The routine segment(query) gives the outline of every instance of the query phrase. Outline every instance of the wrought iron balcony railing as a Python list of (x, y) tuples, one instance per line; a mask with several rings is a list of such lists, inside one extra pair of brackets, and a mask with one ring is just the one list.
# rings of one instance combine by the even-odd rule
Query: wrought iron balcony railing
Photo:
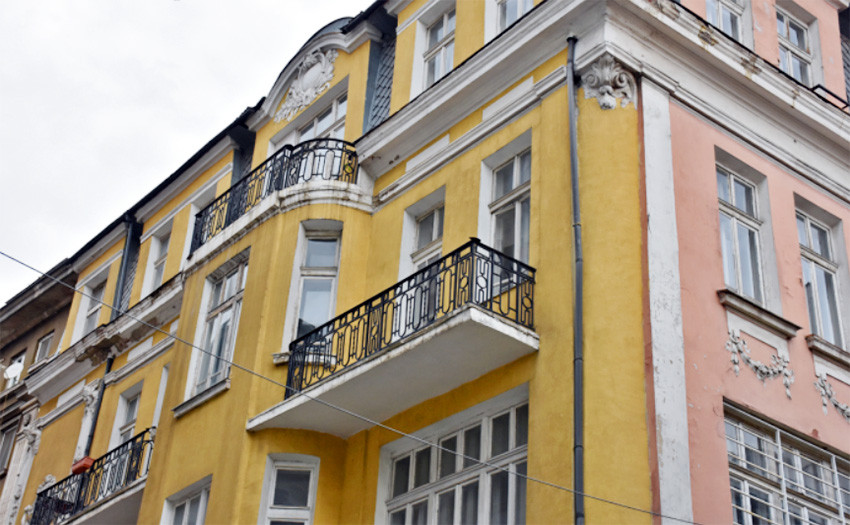
[(110, 497), (139, 479), (147, 475), (153, 446), (155, 428), (149, 428), (95, 460), (87, 472), (69, 476), (38, 493), (32, 515), (31, 525), (49, 525), (61, 523), (75, 516), (95, 504)]
[(533, 329), (533, 298), (535, 269), (480, 243), (477, 238), (464, 245), (396, 284), (303, 336), (291, 342), (286, 397), (334, 376), (434, 324), (467, 304), (473, 304), (523, 326)]
[(330, 138), (309, 140), (294, 146), (287, 145), (233, 185), (224, 193), (197, 214), (193, 233), (191, 251), (195, 250), (257, 205), (268, 195), (284, 188), (317, 179), (356, 183), (358, 170), (358, 160), (353, 144), (344, 141)]

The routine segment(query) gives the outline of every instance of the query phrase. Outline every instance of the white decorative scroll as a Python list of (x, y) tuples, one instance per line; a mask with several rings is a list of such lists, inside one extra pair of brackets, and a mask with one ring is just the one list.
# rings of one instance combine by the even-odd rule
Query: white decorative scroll
[(74, 462), (78, 461), (84, 457), (86, 452), (85, 449), (91, 427), (94, 421), (95, 412), (96, 408), (99, 389), (101, 380), (95, 380), (85, 385), (81, 393), (81, 395), (84, 405), (84, 413), (77, 445), (75, 451), (74, 458)]
[(828, 381), (825, 373), (821, 373), (817, 375), (817, 380), (814, 384), (821, 396), (824, 414), (828, 414), (828, 405), (831, 403), (840, 414), (850, 423), (850, 405), (839, 402), (834, 393), (832, 386)]
[(275, 115), (275, 123), (284, 120), (290, 121), (300, 110), (307, 106), (321, 93), (328, 88), (333, 77), (334, 62), (338, 55), (337, 50), (329, 50), (323, 53), (318, 49), (306, 56), (298, 67), (297, 74), (288, 91), (285, 101)]
[(605, 54), (591, 64), (588, 71), (582, 74), (581, 80), (586, 98), (596, 98), (602, 109), (615, 109), (620, 98), (622, 108), (635, 101), (636, 93), (636, 82), (632, 73), (622, 67), (611, 55)]
[(746, 343), (735, 330), (729, 330), (729, 338), (725, 345), (727, 350), (731, 353), (731, 359), (736, 377), (739, 373), (741, 361), (753, 370), (759, 380), (763, 382), (767, 379), (777, 378), (781, 376), (784, 384), (787, 397), (791, 399), (790, 387), (794, 380), (794, 376), (793, 371), (788, 367), (789, 361), (787, 357), (774, 354), (770, 356), (771, 364), (767, 365), (751, 358), (749, 349)]
[[(13, 525), (20, 506), (34, 457), (38, 450), (42, 431), (42, 423), (35, 417), (38, 409), (36, 406), (30, 413), (24, 415), (22, 427), (18, 433), (9, 468), (7, 472), (7, 483), (14, 478), (14, 488), (11, 492), (11, 501), (6, 500), (8, 492), (4, 491), (2, 501), (3, 523)], [(28, 523), (30, 518), (25, 511), (23, 522)]]

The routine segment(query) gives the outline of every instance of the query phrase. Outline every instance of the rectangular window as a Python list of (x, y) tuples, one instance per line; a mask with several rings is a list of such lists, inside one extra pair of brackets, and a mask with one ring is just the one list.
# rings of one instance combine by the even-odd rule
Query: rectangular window
[(720, 226), (722, 257), (724, 278), (727, 287), (758, 303), (763, 303), (762, 282), (760, 267), (759, 231), (762, 223), (757, 219), (756, 188), (748, 181), (718, 166), (716, 173), (720, 212)]
[(424, 55), (425, 73), (425, 88), (429, 87), (453, 69), (453, 57), (455, 25), (455, 10), (451, 9), (438, 18), (435, 22), (428, 27), (426, 33), (427, 49)]
[(387, 509), (389, 522), (407, 525), (434, 522), (442, 524), (499, 523), (517, 525), (525, 522), (527, 451), (528, 405), (524, 403), (506, 410), (498, 411), (469, 422), (462, 428), (444, 433), (437, 441), (441, 448), (430, 446), (413, 448), (392, 457), (391, 477)]
[(33, 362), (38, 362), (45, 358), (49, 357), (54, 335), (54, 331), (52, 331), (38, 340), (37, 347), (35, 358)]
[(500, 0), (498, 3), (498, 31), (500, 32), (504, 30), (515, 22), (527, 12), (531, 10), (533, 6), (533, 0)]
[(123, 404), (123, 415), (120, 428), (119, 426), (119, 443), (124, 443), (134, 436), (135, 426), (138, 414), (140, 396), (140, 392), (129, 398), (122, 397), (121, 401)]
[(443, 228), (444, 206), (440, 206), (425, 213), (417, 218), (416, 223), (416, 238), (415, 251), (410, 255), (415, 268), (418, 270), (439, 259), (441, 255)]
[(742, 30), (741, 23), (743, 16), (744, 7), (741, 0), (707, 0), (706, 5), (707, 17), (709, 22), (729, 36), (740, 42), (742, 41)]
[(832, 344), (838, 346), (842, 346), (842, 342), (836, 277), (838, 266), (832, 245), (830, 228), (799, 211), (796, 216), (798, 237), (802, 258), (803, 283), (805, 288), (807, 304), (812, 332)]
[(807, 25), (784, 11), (777, 7), (776, 11), (780, 61), (780, 68), (795, 79), (806, 85), (811, 85), (811, 69), (813, 61), (812, 51), (810, 45)]
[(331, 318), (335, 295), (339, 256), (339, 237), (311, 235), (306, 238), (306, 248), (303, 262), (300, 271), (300, 298), (298, 306), (296, 338), (299, 338), (326, 322)]
[(318, 483), (319, 461), (317, 457), (299, 454), (270, 454), (267, 462), (261, 499), (262, 503), (260, 511), (259, 522), (274, 525), (309, 524), (313, 522), (313, 513)]
[(842, 522), (837, 514), (840, 500), (845, 506), (850, 497), (850, 487), (845, 482), (850, 474), (850, 461), (845, 457), (835, 455), (818, 445), (790, 434), (728, 406), (725, 422), (734, 523), (744, 525), (775, 524), (825, 524)]
[(25, 350), (12, 358), (9, 365), (6, 368), (4, 372), (5, 381), (5, 388), (8, 389), (13, 387), (19, 383), (23, 372), (25, 356)]
[(493, 173), (493, 192), (490, 210), (493, 220), (493, 232), (494, 246), (498, 251), (527, 263), (529, 259), (530, 192), (531, 166), (531, 151), (526, 150), (495, 169)]
[(194, 388), (194, 394), (200, 393), (223, 380), (229, 375), (229, 366), (227, 362), (231, 358), (235, 342), (248, 266), (246, 257), (239, 262), (231, 261), (228, 265), (218, 270), (208, 280), (209, 295), (202, 348), (207, 352), (200, 353)]
[(0, 436), (0, 472), (4, 472), (7, 468), (12, 451), (14, 443), (16, 431), (15, 427), (4, 430)]
[(152, 266), (151, 270), (153, 273), (151, 281), (150, 290), (154, 290), (162, 284), (170, 239), (170, 231), (160, 236), (153, 237), (152, 254)]
[(83, 334), (84, 335), (92, 331), (98, 324), (104, 296), (105, 286), (105, 281), (90, 288), (86, 288), (87, 296)]
[(170, 525), (203, 525), (205, 518), (209, 495), (209, 485), (202, 489), (180, 499), (172, 504)]
[(306, 125), (302, 126), (299, 130), (299, 141), (302, 142), (308, 140), (320, 138), (331, 138), (343, 140), (344, 136), (345, 120), (347, 105), (347, 94), (343, 94), (332, 102), (329, 107), (322, 111)]

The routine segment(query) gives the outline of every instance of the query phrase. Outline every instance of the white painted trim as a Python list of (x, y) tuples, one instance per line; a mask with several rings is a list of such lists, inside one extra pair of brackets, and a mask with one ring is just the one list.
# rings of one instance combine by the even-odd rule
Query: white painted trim
[(159, 420), (161, 415), (168, 378), (170, 368), (170, 364), (166, 364), (162, 368), (159, 386), (158, 388), (155, 408), (152, 420), (152, 427), (158, 427)]
[(850, 386), (850, 371), (847, 370), (829, 361), (818, 356), (814, 356), (814, 363), (815, 375), (824, 375), (824, 374), (844, 383), (845, 385)]
[[(648, 289), (650, 310), (656, 435), (655, 439), (658, 467), (660, 510), (662, 514), (689, 521), (693, 521), (688, 424), (685, 376), (685, 358), (679, 266), (679, 254), (672, 154), (669, 94), (654, 83), (645, 79), (642, 84), (640, 109), (643, 113), (644, 156), (646, 189)], [(672, 524), (673, 520), (662, 518), (662, 524)]]
[(727, 323), (728, 331), (732, 333), (739, 334), (744, 333), (775, 349), (780, 358), (790, 359), (790, 355), (788, 345), (788, 340), (783, 336), (777, 334), (750, 320), (731, 311), (727, 311)]
[(76, 396), (80, 395), (85, 385), (85, 379), (82, 379), (81, 381), (70, 388), (61, 394), (60, 395), (57, 401), (57, 407), (61, 407), (67, 403)]
[[(178, 491), (165, 499), (161, 516), (160, 525), (170, 525), (172, 522), (174, 508), (181, 503), (199, 493), (206, 492), (206, 495), (201, 498), (201, 506), (203, 509), (204, 518), (208, 509), (208, 501), (212, 480), (212, 473), (203, 478)], [(200, 519), (199, 522), (204, 523), (205, 519)]]
[[(416, 251), (417, 220), (427, 212), (445, 204), (445, 186), (442, 186), (436, 190), (405, 209), (402, 220), (402, 231), (399, 254), (398, 282), (412, 274), (416, 269), (411, 255)], [(442, 220), (445, 221), (445, 215)]]
[(405, 171), (409, 171), (414, 169), (426, 161), (436, 156), (438, 151), (439, 152), (449, 146), (450, 141), (447, 133), (416, 155), (408, 159), (405, 167)]
[(269, 510), (272, 506), (272, 488), (276, 480), (276, 469), (281, 468), (290, 468), (310, 471), (311, 475), (308, 496), (309, 519), (305, 523), (313, 523), (320, 470), (320, 457), (291, 453), (272, 453), (267, 456), (262, 486), (260, 508), (258, 516), (257, 525), (266, 525), (272, 521), (286, 521), (293, 519), (300, 522), (295, 516), (269, 516)]
[[(111, 450), (121, 444), (120, 439), (120, 431), (123, 420), (127, 413), (127, 407), (129, 400), (142, 392), (143, 386), (143, 381), (140, 381), (120, 393), (118, 404), (113, 422), (113, 427), (110, 436), (108, 450)], [(138, 422), (138, 415), (141, 404), (141, 397), (136, 408), (137, 413), (135, 422)], [(136, 431), (135, 428), (132, 434), (135, 435)]]

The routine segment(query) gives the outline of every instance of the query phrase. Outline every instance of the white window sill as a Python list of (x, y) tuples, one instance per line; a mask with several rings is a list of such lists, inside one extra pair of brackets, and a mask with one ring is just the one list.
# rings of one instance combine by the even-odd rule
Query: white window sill
[(789, 339), (795, 336), (797, 332), (801, 327), (767, 310), (763, 307), (747, 299), (728, 289), (724, 289), (717, 292), (721, 304), (727, 308), (765, 328)]
[(188, 399), (172, 409), (175, 418), (179, 418), (199, 406), (230, 389), (230, 379), (229, 377), (212, 386)]
[(810, 349), (814, 354), (822, 356), (835, 362), (850, 370), (850, 352), (847, 351), (833, 344), (814, 334), (806, 336), (807, 343)]

